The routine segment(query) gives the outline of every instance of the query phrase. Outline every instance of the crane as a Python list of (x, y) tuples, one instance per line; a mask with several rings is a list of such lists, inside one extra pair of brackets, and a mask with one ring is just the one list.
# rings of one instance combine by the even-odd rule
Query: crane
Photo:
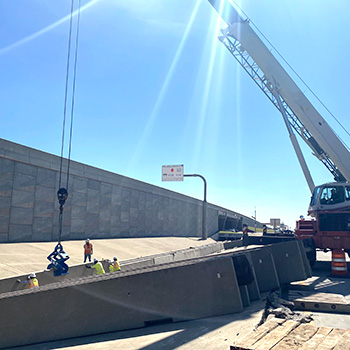
[[(243, 68), (280, 112), (286, 125), (292, 143), (312, 195), (308, 213), (317, 220), (298, 220), (296, 232), (298, 238), (313, 238), (315, 252), (314, 256), (316, 259), (316, 248), (327, 249), (343, 249), (350, 253), (350, 153), (347, 148), (281, 65), (250, 25), (249, 19), (243, 19), (231, 3), (227, 0), (208, 0), (228, 26), (221, 30), (219, 39)], [(323, 163), (333, 176), (336, 182), (315, 186), (294, 132), (300, 136), (311, 149), (313, 154)]]

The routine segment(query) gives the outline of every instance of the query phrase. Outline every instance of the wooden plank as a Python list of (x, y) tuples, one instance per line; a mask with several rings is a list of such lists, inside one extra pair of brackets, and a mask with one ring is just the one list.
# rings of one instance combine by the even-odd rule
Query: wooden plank
[(274, 329), (285, 322), (285, 320), (284, 319), (272, 318), (256, 329), (245, 336), (241, 338), (239, 336), (235, 341), (235, 343), (231, 346), (231, 350), (233, 350), (250, 349), (253, 344), (257, 342), (269, 333)]
[(350, 350), (350, 330), (342, 329), (336, 329), (328, 327), (317, 327), (311, 324), (301, 324), (295, 321), (272, 318), (256, 330), (236, 341), (230, 348), (232, 350), (290, 350), (294, 349), (303, 350)]
[(311, 293), (292, 291), (289, 294), (289, 299), (295, 303), (295, 309), (301, 310), (305, 310), (322, 312), (343, 313), (350, 314), (350, 305), (344, 296), (339, 294), (327, 293)]
[(283, 350), (298, 349), (307, 341), (314, 336), (318, 329), (319, 328), (309, 324), (301, 324), (293, 330), (276, 345), (271, 349), (276, 350)]
[(341, 339), (340, 339), (336, 345), (333, 350), (350, 350), (350, 330), (346, 330), (343, 334)]
[(317, 347), (324, 339), (333, 329), (334, 328), (326, 327), (319, 327), (317, 331), (312, 338), (307, 341), (301, 346), (299, 350), (313, 350), (317, 349)]
[(290, 301), (299, 300), (305, 300), (318, 302), (336, 303), (349, 304), (347, 300), (344, 296), (340, 294), (330, 293), (322, 293), (320, 292), (316, 293), (316, 292), (312, 293), (308, 292), (290, 291), (288, 295), (288, 297)]
[(269, 350), (278, 343), (286, 336), (295, 328), (297, 327), (299, 323), (294, 321), (288, 320), (287, 321), (277, 327), (269, 333), (262, 339), (261, 339), (251, 347), (252, 349), (257, 350)]
[(332, 350), (341, 339), (346, 330), (342, 329), (333, 329), (323, 340), (319, 345), (317, 348), (317, 350)]

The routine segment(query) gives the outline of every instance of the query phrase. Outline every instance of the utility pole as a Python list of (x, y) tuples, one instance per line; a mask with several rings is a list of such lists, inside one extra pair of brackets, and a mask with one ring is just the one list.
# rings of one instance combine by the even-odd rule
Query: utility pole
[(254, 218), (255, 222), (254, 224), (255, 230), (254, 230), (256, 234), (256, 225), (257, 227), (256, 222), (257, 224), (256, 215), (256, 207), (254, 207), (254, 216), (251, 217)]
[(256, 225), (257, 227), (256, 222), (257, 222), (256, 217), (256, 207), (254, 207), (254, 212), (255, 226), (255, 234), (256, 232)]

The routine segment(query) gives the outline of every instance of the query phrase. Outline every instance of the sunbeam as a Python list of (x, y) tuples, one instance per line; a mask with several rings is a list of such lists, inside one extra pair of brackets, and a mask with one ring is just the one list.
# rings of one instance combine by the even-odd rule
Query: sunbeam
[(149, 118), (132, 157), (129, 164), (129, 168), (133, 168), (137, 161), (152, 130), (155, 121), (157, 117), (170, 83), (173, 77), (177, 65), (183, 50), (185, 44), (199, 8), (201, 0), (197, 0), (197, 1), (193, 10), (185, 31), (172, 62), (163, 84)]
[[(203, 136), (205, 123), (207, 116), (207, 109), (210, 98), (210, 91), (212, 87), (213, 74), (217, 51), (218, 46), (217, 35), (222, 24), (222, 21), (218, 15), (215, 19), (215, 29), (213, 32), (209, 32), (207, 41), (211, 47), (209, 50), (204, 50), (210, 52), (210, 56), (208, 66), (204, 68), (206, 80), (205, 80), (204, 87), (200, 86), (199, 79), (197, 79), (197, 84), (196, 91), (202, 90), (201, 94), (201, 98), (198, 119), (197, 123), (195, 141), (195, 145), (193, 153), (193, 159), (192, 163), (195, 168), (200, 161), (200, 157), (201, 151), (203, 147)], [(203, 68), (201, 71), (203, 72)]]
[[(48, 26), (30, 35), (7, 46), (0, 49), (0, 54), (4, 54), (16, 48), (33, 40), (50, 31), (60, 25), (69, 20), (71, 15), (69, 13), (68, 15)], [(81, 12), (96, 4), (96, 3), (102, 1), (100, 0), (92, 0), (83, 6), (82, 6), (80, 10)], [(73, 13), (73, 17), (77, 15), (79, 10), (75, 10)]]

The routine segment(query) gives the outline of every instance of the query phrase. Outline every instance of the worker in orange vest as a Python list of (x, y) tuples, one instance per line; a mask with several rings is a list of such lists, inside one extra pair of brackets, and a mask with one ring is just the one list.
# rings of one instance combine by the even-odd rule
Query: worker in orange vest
[(90, 263), (91, 261), (91, 257), (93, 253), (93, 246), (89, 239), (86, 239), (84, 246), (83, 245), (84, 251), (84, 264), (86, 261), (88, 257), (89, 261)]
[(26, 281), (22, 281), (19, 279), (17, 279), (18, 284), (19, 283), (23, 283), (28, 284), (28, 288), (30, 289), (34, 287), (39, 287), (39, 283), (35, 273), (31, 273)]
[(113, 259), (113, 263), (112, 261), (109, 261), (110, 265), (109, 266), (109, 272), (113, 272), (118, 271), (121, 269), (117, 257), (114, 257)]

